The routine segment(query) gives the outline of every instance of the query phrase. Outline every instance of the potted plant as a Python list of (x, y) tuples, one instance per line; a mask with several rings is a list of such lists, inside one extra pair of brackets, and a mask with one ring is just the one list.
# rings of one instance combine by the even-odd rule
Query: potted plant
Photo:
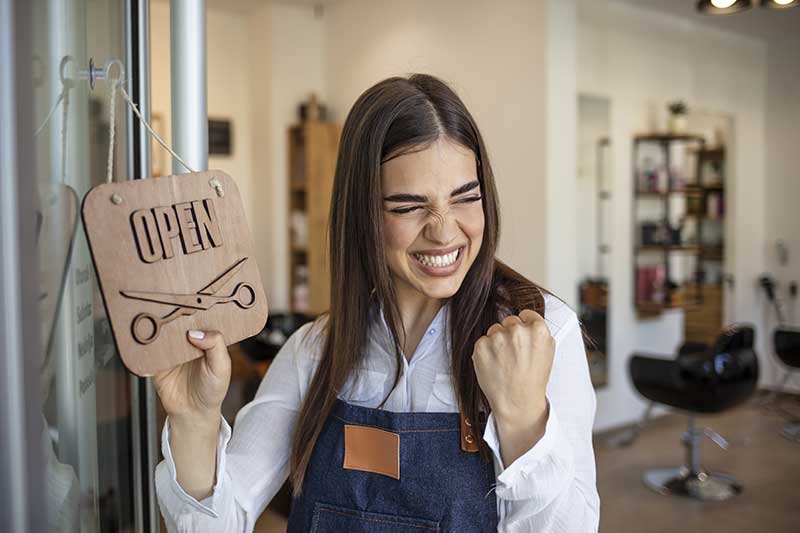
[(688, 108), (685, 102), (681, 100), (677, 100), (668, 104), (669, 115), (668, 126), (669, 131), (674, 134), (684, 133), (687, 128), (687, 118)]

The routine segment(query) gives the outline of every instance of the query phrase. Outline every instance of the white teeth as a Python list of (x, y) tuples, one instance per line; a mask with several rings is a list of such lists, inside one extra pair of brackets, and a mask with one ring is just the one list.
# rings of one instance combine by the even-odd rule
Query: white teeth
[(460, 248), (448, 254), (436, 256), (431, 256), (419, 254), (415, 254), (415, 257), (424, 264), (429, 266), (444, 267), (449, 266), (456, 261)]

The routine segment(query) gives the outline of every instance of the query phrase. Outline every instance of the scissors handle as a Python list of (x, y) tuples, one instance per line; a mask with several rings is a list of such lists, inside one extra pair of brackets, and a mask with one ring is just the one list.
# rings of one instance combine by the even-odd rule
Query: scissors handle
[(256, 293), (254, 287), (250, 284), (246, 282), (240, 282), (235, 288), (231, 296), (229, 301), (234, 301), (236, 305), (243, 309), (251, 308), (256, 302)]
[(146, 345), (151, 343), (159, 336), (161, 325), (161, 318), (151, 314), (143, 312), (135, 316), (131, 324), (131, 332), (133, 337), (138, 343)]
[(137, 342), (141, 344), (150, 344), (158, 337), (162, 325), (170, 322), (182, 316), (188, 316), (194, 314), (197, 310), (176, 308), (171, 312), (163, 317), (159, 317), (149, 313), (143, 312), (135, 316), (132, 322), (131, 327), (132, 335)]

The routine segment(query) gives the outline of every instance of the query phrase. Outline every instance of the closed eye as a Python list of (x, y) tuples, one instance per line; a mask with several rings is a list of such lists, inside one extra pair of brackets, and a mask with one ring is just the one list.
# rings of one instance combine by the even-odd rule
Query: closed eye
[(403, 214), (411, 212), (418, 209), (422, 209), (422, 206), (412, 206), (414, 207), (403, 208), (391, 209), (390, 212), (399, 214)]
[(467, 198), (462, 199), (456, 202), (457, 203), (469, 203), (481, 200), (481, 196), (477, 195), (476, 196), (472, 196)]

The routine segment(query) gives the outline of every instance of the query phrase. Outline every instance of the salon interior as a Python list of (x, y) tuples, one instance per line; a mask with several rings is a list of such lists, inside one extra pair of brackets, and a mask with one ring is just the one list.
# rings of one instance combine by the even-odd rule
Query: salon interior
[[(88, 190), (107, 181), (153, 179), (195, 169), (220, 169), (232, 177), (239, 189), (270, 314), (262, 331), (231, 346), (232, 379), (222, 412), (234, 429), (237, 411), (253, 398), (276, 353), (295, 330), (328, 309), (330, 286), (325, 247), (333, 174), (343, 122), (359, 93), (383, 78), (415, 72), (430, 73), (450, 83), (474, 115), (492, 159), (503, 221), (497, 257), (558, 296), (575, 311), (588, 337), (586, 359), (597, 402), (593, 430), (601, 532), (797, 532), (800, 528), (800, 208), (800, 2), (796, 0), (52, 0), (0, 1), (2, 220), (3, 345), (0, 521), (4, 531), (165, 532), (154, 489), (154, 466), (162, 460), (160, 439), (165, 416), (151, 379), (133, 375), (119, 357), (79, 213)], [(287, 484), (265, 509), (254, 529), (261, 533), (286, 531), (290, 500)], [(13, 231), (36, 218), (36, 239), (22, 243)], [(184, 167), (148, 130), (188, 163)]]

